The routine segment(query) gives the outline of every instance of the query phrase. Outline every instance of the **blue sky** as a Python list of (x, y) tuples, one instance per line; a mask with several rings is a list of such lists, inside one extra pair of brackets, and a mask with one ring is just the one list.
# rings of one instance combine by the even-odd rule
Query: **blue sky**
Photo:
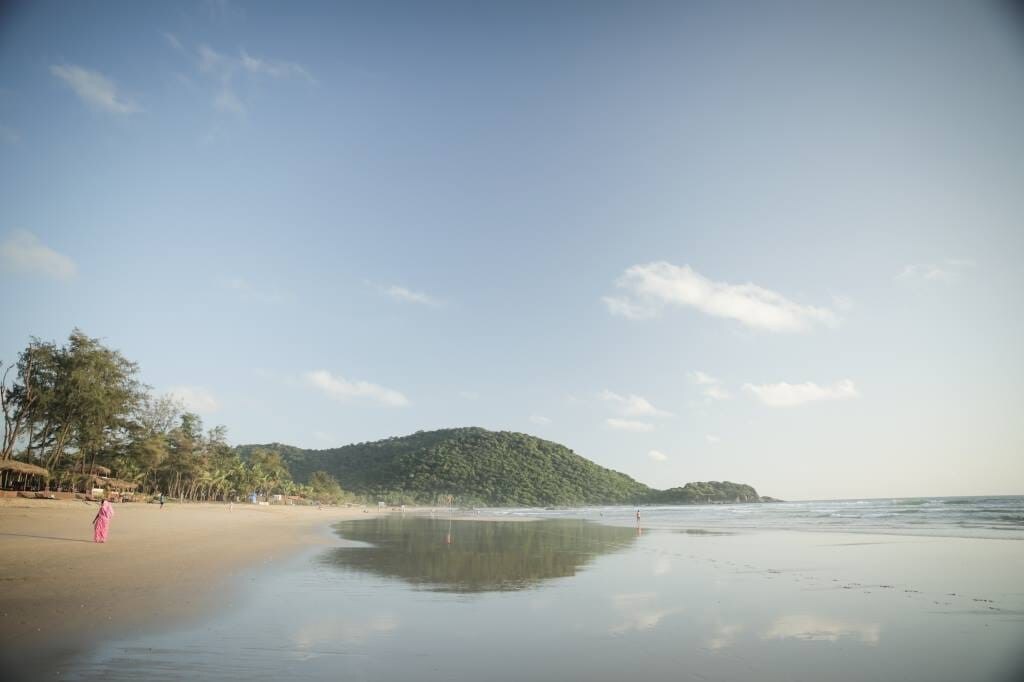
[(472, 425), (534, 433), (660, 488), (708, 478), (750, 482), (764, 494), (800, 498), (1023, 492), (1024, 278), (1024, 31), (1000, 3), (819, 3), (308, 3), (284, 9), (279, 3), (34, 3), (9, 4), (0, 18), (0, 281), (7, 303), (0, 331), (0, 359), (10, 362), (31, 336), (63, 340), (75, 325), (140, 363), (145, 383), (180, 396), (210, 424), (226, 424), (232, 440), (326, 447), (441, 427)]

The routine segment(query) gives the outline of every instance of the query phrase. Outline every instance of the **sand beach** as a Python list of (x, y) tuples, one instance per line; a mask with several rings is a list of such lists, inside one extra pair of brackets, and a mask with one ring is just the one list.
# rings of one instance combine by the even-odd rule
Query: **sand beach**
[(73, 501), (3, 500), (0, 504), (0, 630), (6, 679), (130, 680), (163, 679), (271, 680), (294, 674), (305, 679), (387, 679), (614, 680), (644, 669), (650, 678), (800, 680), (889, 679), (895, 669), (907, 680), (1015, 679), (1022, 666), (1018, 644), (1024, 617), (1019, 578), (1024, 567), (1024, 543), (1008, 538), (868, 532), (770, 529), (774, 519), (808, 511), (799, 505), (748, 508), (756, 517), (749, 527), (722, 525), (720, 508), (644, 509), (644, 527), (635, 527), (631, 509), (458, 513), (327, 508), (200, 504), (118, 504), (107, 545), (93, 544), (90, 523), (97, 506)]
[(162, 510), (155, 504), (136, 503), (116, 505), (108, 543), (100, 545), (93, 543), (91, 522), (98, 505), (76, 500), (30, 500), (17, 498), (0, 500), (0, 636), (4, 666), (28, 664), (39, 656), (68, 655), (98, 640), (132, 632), (141, 627), (154, 630), (199, 618), (230, 603), (237, 576), (283, 560), (301, 548), (333, 540), (325, 529), (331, 521), (368, 516), (359, 508), (237, 505), (167, 503)]

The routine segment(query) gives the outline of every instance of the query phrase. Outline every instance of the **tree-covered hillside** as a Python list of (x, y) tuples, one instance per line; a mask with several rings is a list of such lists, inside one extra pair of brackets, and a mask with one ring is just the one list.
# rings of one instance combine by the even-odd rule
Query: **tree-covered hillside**
[(711, 481), (709, 482), (696, 482), (688, 483), (682, 487), (677, 487), (662, 491), (654, 491), (649, 497), (650, 503), (665, 504), (688, 504), (750, 502), (759, 502), (761, 499), (754, 488), (745, 484), (738, 484), (727, 481), (721, 482)]
[(275, 444), (260, 446), (239, 446), (243, 456), (257, 447), (279, 451), (296, 480), (304, 480), (314, 471), (323, 469), (338, 479), (344, 489), (368, 496), (422, 503), (435, 503), (447, 495), (457, 496), (461, 502), (502, 506), (529, 506), (634, 503), (642, 501), (651, 491), (648, 487), (623, 474), (599, 466), (561, 445), (521, 433), (493, 432), (480, 428), (460, 428), (417, 433), (407, 436), (345, 446), (337, 449), (313, 451)]
[(522, 433), (494, 432), (479, 428), (460, 428), (425, 432), (325, 450), (306, 450), (280, 444), (238, 446), (244, 459), (255, 449), (278, 451), (296, 481), (306, 481), (314, 471), (325, 471), (334, 476), (345, 490), (379, 499), (435, 504), (451, 494), (462, 504), (482, 504), (494, 506), (533, 506), (597, 504), (702, 503), (709, 501), (759, 501), (756, 491), (749, 486), (718, 482), (693, 484), (667, 491), (656, 491), (626, 475), (594, 464), (562, 445)]

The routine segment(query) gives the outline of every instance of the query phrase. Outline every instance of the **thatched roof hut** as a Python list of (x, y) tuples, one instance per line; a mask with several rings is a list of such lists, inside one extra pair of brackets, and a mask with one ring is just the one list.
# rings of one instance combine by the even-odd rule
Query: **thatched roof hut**
[(74, 474), (75, 478), (84, 484), (97, 488), (103, 488), (121, 491), (135, 491), (139, 486), (139, 484), (111, 477), (91, 474)]
[(100, 487), (108, 488), (112, 490), (123, 491), (135, 491), (139, 486), (139, 484), (132, 482), (114, 478), (104, 477), (96, 477), (97, 482), (100, 484)]
[(31, 476), (41, 476), (45, 478), (50, 478), (50, 474), (48, 470), (42, 467), (22, 461), (11, 459), (0, 461), (0, 471), (9, 471), (19, 474), (23, 474)]
[(47, 486), (51, 476), (49, 471), (42, 467), (22, 461), (11, 459), (0, 460), (0, 489), (12, 489), (21, 490), (30, 489), (37, 490), (41, 487)]

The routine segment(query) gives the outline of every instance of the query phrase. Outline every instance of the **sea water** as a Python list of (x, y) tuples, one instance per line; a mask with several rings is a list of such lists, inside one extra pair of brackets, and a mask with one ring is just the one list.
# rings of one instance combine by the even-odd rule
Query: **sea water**
[[(780, 680), (1020, 680), (1024, 667), (1024, 546), (1017, 529), (1002, 527), (1020, 506), (1020, 498), (987, 498), (949, 505), (985, 511), (948, 510), (944, 500), (805, 503), (696, 508), (642, 508), (640, 525), (633, 509), (543, 510), (540, 521), (463, 520), (398, 514), (337, 524), (335, 546), (308, 552), (279, 569), (251, 576), (230, 607), (208, 621), (173, 631), (110, 642), (58, 670), (61, 679), (94, 680), (162, 679), (419, 681), (464, 680)], [(525, 510), (495, 510), (507, 519), (524, 516)], [(912, 516), (927, 523), (891, 520)]]
[(853, 532), (1024, 540), (1024, 496), (980, 496), (976, 497), (936, 497), (835, 500), (745, 504), (720, 504), (677, 506), (631, 506), (552, 509), (516, 508), (482, 510), (489, 515), (519, 517), (559, 518), (588, 518), (611, 524), (633, 524), (638, 508), (645, 524), (662, 528), (759, 529)]

